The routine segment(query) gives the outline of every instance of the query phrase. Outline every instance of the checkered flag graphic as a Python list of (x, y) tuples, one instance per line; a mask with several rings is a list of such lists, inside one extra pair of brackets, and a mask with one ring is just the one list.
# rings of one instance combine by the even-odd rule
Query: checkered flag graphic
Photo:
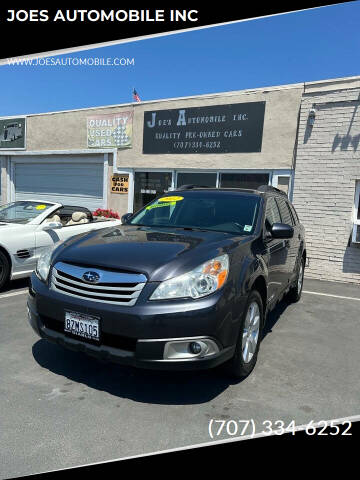
[(130, 139), (126, 133), (126, 125), (119, 125), (113, 132), (113, 137), (117, 146), (128, 144)]

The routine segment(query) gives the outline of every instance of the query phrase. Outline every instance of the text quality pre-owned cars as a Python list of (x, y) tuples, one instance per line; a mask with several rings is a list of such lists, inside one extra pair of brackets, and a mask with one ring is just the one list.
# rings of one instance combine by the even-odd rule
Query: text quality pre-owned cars
[(301, 295), (306, 254), (303, 228), (294, 209), (285, 194), (271, 187), (261, 187), (257, 190), (186, 188), (164, 194), (134, 214), (124, 214), (122, 225), (79, 235), (43, 253), (31, 278), (28, 301), (28, 314), (31, 325), (41, 337), (67, 347), (94, 355), (100, 358), (138, 367), (173, 369), (211, 368), (223, 363), (231, 374), (240, 377), (248, 375), (256, 363), (262, 331), (267, 313), (285, 294), (295, 302)]

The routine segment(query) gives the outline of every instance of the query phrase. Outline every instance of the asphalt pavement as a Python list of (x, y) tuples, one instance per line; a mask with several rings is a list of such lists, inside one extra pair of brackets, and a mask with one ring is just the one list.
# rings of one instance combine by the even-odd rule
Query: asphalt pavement
[[(7, 478), (109, 460), (212, 441), (209, 435), (209, 421), (214, 420), (253, 420), (259, 432), (266, 420), (302, 425), (309, 422), (359, 415), (360, 383), (359, 315), (360, 291), (359, 286), (305, 279), (303, 297), (299, 303), (289, 305), (284, 301), (270, 314), (259, 354), (257, 366), (251, 375), (241, 382), (230, 381), (220, 370), (194, 373), (171, 373), (133, 369), (100, 362), (83, 354), (66, 350), (38, 338), (26, 322), (26, 281), (14, 282), (0, 297), (0, 478)], [(226, 429), (213, 440), (229, 438)]]

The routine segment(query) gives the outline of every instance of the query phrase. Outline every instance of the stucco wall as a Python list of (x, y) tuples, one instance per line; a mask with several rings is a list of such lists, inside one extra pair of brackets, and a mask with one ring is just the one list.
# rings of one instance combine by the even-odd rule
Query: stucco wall
[[(356, 180), (360, 180), (360, 118), (359, 85), (352, 85), (340, 90), (338, 85), (332, 85), (332, 91), (317, 84), (307, 87), (302, 101), (300, 118), (293, 201), (301, 220), (305, 226), (309, 261), (309, 266), (306, 270), (306, 276), (321, 279), (342, 281), (360, 284), (360, 247), (348, 243), (351, 235)], [(311, 127), (308, 123), (309, 109), (316, 109), (315, 124)]]
[[(189, 98), (141, 103), (113, 107), (109, 107), (31, 116), (27, 117), (27, 150), (56, 150), (87, 149), (87, 143), (86, 118), (92, 115), (120, 112), (134, 110), (133, 129), (133, 148), (118, 151), (118, 167), (157, 168), (202, 168), (269, 169), (291, 168), (292, 164), (297, 122), (302, 90), (302, 85), (289, 86), (267, 88), (248, 91), (243, 91)], [(203, 154), (145, 155), (142, 152), (143, 125), (144, 111), (150, 111), (247, 102), (256, 102), (266, 101), (262, 149), (261, 153)]]
[(108, 171), (108, 178), (107, 180), (108, 184), (108, 188), (107, 207), (117, 212), (122, 215), (128, 212), (128, 194), (120, 194), (112, 193), (109, 187), (111, 178), (113, 173), (113, 156), (109, 154), (108, 161), (109, 166)]
[[(200, 168), (205, 169), (209, 168), (236, 169), (262, 169), (291, 168), (294, 148), (298, 114), (302, 90), (301, 85), (290, 88), (262, 90), (235, 93), (197, 98), (182, 99), (150, 104), (140, 104), (135, 108), (133, 149), (127, 151), (123, 150), (118, 152), (118, 168), (125, 167), (130, 165), (139, 168)], [(167, 154), (143, 155), (142, 148), (144, 111), (150, 111), (216, 105), (258, 101), (266, 101), (262, 147), (261, 153), (197, 154)]]

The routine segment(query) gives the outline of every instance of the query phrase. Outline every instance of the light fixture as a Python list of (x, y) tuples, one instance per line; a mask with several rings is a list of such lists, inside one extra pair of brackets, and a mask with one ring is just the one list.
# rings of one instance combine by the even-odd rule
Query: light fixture
[(310, 109), (309, 114), (308, 121), (309, 125), (313, 126), (315, 122), (316, 112), (316, 110), (314, 109)]

